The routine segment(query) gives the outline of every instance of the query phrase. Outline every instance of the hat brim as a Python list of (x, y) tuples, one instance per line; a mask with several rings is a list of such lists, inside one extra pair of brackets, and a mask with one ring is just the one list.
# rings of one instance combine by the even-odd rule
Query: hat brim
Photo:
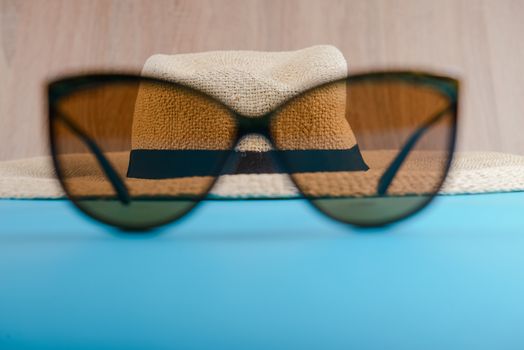
[[(469, 152), (456, 155), (446, 181), (439, 194), (457, 194), (520, 191), (524, 191), (524, 157), (515, 155), (490, 152)], [(295, 182), (310, 185), (305, 191), (320, 195), (338, 195), (371, 196), (376, 190), (376, 182), (395, 155), (396, 151), (361, 151), (370, 169), (365, 172), (321, 172), (293, 174)], [(46, 157), (34, 158), (0, 163), (0, 198), (63, 198), (64, 194), (56, 180), (50, 159)], [(238, 174), (221, 176), (210, 190), (208, 198), (225, 199), (250, 198), (295, 198), (301, 196), (288, 174), (274, 173), (272, 174)], [(389, 195), (403, 195), (412, 194), (415, 187), (420, 195), (425, 187), (430, 193), (435, 188), (427, 188), (428, 184), (438, 183), (435, 179), (442, 176), (442, 156), (432, 152), (416, 151), (405, 164), (405, 169), (394, 182), (390, 190)], [(72, 171), (62, 174), (77, 196), (114, 196), (113, 189), (89, 154), (71, 154), (63, 157), (69, 157)], [(132, 196), (163, 196), (186, 192), (190, 193), (192, 188), (202, 189), (211, 186), (216, 180), (212, 177), (187, 177), (175, 179), (149, 180), (125, 178), (125, 180)], [(119, 173), (125, 175), (129, 160), (129, 152), (114, 152), (108, 154), (108, 158)]]

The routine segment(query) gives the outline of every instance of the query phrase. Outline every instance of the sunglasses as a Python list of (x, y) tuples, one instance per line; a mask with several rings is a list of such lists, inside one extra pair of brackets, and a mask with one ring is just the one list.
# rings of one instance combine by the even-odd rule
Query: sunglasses
[[(447, 175), (455, 146), (457, 125), (458, 81), (452, 78), (419, 72), (389, 71), (358, 74), (310, 88), (274, 107), (267, 96), (251, 96), (257, 111), (266, 110), (255, 116), (249, 105), (242, 110), (243, 96), (232, 96), (225, 104), (220, 96), (212, 96), (179, 83), (150, 77), (116, 74), (99, 74), (68, 77), (51, 82), (48, 87), (50, 145), (56, 173), (67, 196), (80, 210), (96, 220), (126, 230), (141, 231), (172, 222), (185, 215), (204, 199), (228, 199), (212, 193), (218, 178), (238, 178), (239, 182), (256, 177), (265, 180), (258, 185), (264, 190), (275, 176), (287, 176), (305, 199), (327, 216), (345, 223), (365, 227), (385, 225), (410, 216), (425, 207), (437, 194)], [(247, 189), (235, 198), (275, 198), (250, 193), (251, 188), (244, 184)]]

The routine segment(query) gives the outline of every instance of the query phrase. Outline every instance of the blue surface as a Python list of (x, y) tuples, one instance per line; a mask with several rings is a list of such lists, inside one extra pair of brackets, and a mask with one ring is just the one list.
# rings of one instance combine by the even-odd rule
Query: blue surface
[(87, 219), (63, 201), (0, 201), (0, 349), (351, 349), (524, 349), (524, 193), (443, 197), (419, 215), (386, 229), (355, 230), (326, 218), (301, 201), (206, 202), (186, 219), (148, 236), (138, 237), (125, 236)]

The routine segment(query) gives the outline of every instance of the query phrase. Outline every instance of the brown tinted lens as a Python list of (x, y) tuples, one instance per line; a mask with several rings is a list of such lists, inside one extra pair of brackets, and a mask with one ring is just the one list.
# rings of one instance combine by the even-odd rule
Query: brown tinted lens
[[(361, 225), (379, 225), (396, 220), (417, 210), (429, 201), (438, 190), (445, 176), (452, 151), (455, 120), (453, 103), (444, 93), (428, 84), (396, 77), (373, 78), (367, 79), (350, 79), (330, 84), (306, 92), (283, 107), (276, 116), (272, 125), (272, 134), (283, 161), (291, 171), (293, 180), (303, 193), (319, 208), (330, 216), (343, 221)], [(297, 150), (309, 150), (310, 157), (297, 156)], [(395, 158), (401, 166), (393, 172), (387, 168), (394, 167)], [(398, 159), (404, 151), (407, 155), (403, 161), (399, 163)], [(312, 164), (299, 164), (306, 160)], [(407, 147), (411, 140), (413, 147)]]
[(93, 82), (59, 99), (54, 108), (51, 127), (58, 173), (62, 180), (66, 191), (79, 207), (92, 216), (107, 223), (124, 228), (139, 229), (155, 226), (181, 216), (194, 206), (209, 190), (218, 175), (232, 145), (236, 133), (234, 121), (225, 107), (203, 95), (177, 85), (149, 80), (129, 80), (123, 81)]

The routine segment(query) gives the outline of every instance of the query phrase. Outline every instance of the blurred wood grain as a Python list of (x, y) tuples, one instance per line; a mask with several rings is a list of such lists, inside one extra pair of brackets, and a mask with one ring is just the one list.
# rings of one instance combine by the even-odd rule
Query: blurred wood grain
[(523, 0), (192, 0), (166, 1), (162, 0), (0, 0), (0, 160), (47, 154), (45, 81), (64, 74), (110, 69), (138, 72), (147, 57), (155, 53), (175, 53), (235, 49), (266, 50), (293, 50), (316, 44), (332, 44), (338, 46), (349, 61), (351, 71), (404, 67), (450, 72), (462, 78), (463, 83), (460, 148), (475, 150), (494, 150), (524, 154), (524, 41)]

